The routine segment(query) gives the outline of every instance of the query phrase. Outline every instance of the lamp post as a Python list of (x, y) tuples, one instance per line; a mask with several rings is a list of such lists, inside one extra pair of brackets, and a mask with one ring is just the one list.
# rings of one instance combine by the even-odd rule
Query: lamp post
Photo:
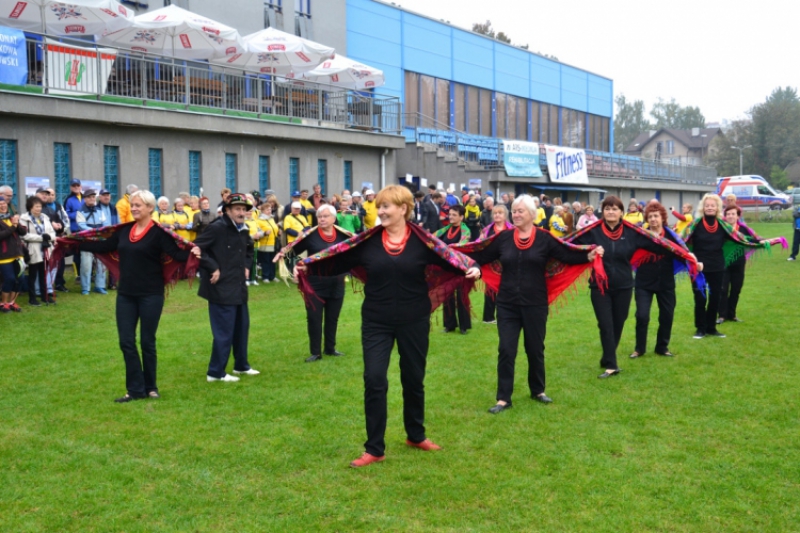
[(739, 156), (740, 164), (740, 171), (739, 175), (743, 175), (743, 150), (752, 147), (752, 145), (745, 145), (747, 146), (740, 147), (734, 146), (730, 147), (739, 151), (740, 158)]

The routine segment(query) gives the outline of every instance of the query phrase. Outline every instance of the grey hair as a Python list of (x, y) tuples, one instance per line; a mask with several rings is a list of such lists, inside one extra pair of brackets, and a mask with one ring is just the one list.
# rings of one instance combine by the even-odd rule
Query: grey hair
[(175, 199), (172, 205), (173, 205), (179, 201), (185, 204), (186, 203), (183, 198), (179, 196), (179, 197)]
[(580, 210), (581, 208), (582, 207), (580, 202), (576, 201), (572, 203), (572, 206), (574, 210)]
[(9, 195), (13, 194), (13, 190), (10, 186), (6, 185), (2, 185), (4, 186), (0, 186), (0, 191), (11, 193)]
[(126, 187), (126, 192), (128, 195), (132, 195), (135, 192), (139, 190), (138, 186), (134, 184), (131, 184)]
[(512, 204), (512, 210), (521, 204), (528, 209), (532, 216), (536, 217), (536, 212), (538, 208), (532, 196), (524, 194), (515, 199)]
[(167, 203), (167, 204), (171, 205), (170, 202), (169, 198), (165, 196), (160, 196), (162, 197), (159, 197), (156, 203), (156, 204), (160, 204), (162, 201), (166, 201)]
[(155, 197), (150, 191), (146, 190), (138, 190), (131, 194), (130, 200), (133, 201), (133, 199), (138, 198), (146, 205), (150, 207), (151, 209), (155, 209), (156, 205)]
[(531, 197), (533, 201), (537, 207), (537, 209), (540, 204), (540, 201), (538, 197), (534, 196)]
[(337, 216), (336, 209), (330, 204), (322, 204), (317, 210), (317, 214), (327, 211), (329, 211), (334, 218)]
[(352, 196), (348, 194), (349, 195), (342, 195), (341, 200), (346, 201), (350, 201), (352, 200)]
[(560, 214), (564, 212), (564, 206), (562, 205), (557, 205), (555, 206), (554, 207), (554, 214)]

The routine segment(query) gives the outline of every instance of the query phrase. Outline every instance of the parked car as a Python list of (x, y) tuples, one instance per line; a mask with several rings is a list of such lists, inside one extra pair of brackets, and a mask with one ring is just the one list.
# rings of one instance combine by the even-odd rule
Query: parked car
[(788, 195), (792, 200), (792, 205), (800, 205), (800, 187), (795, 187), (795, 188), (784, 191), (784, 194)]

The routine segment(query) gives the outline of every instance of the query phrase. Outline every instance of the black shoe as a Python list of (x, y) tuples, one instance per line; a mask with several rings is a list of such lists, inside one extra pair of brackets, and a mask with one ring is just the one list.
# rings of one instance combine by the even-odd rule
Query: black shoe
[(449, 333), (455, 331), (455, 329), (444, 328), (443, 333)]
[(707, 335), (716, 337), (720, 338), (724, 338), (727, 336), (726, 335), (716, 330), (712, 331), (708, 331)]
[(693, 337), (695, 339), (701, 339), (705, 337), (706, 335), (707, 334), (700, 330), (697, 330)]
[(552, 403), (554, 401), (544, 393), (542, 393), (538, 395), (532, 395), (532, 399), (539, 402), (546, 404)]
[(512, 408), (512, 404), (509, 402), (504, 405), (499, 403), (494, 406), (487, 411), (492, 414), (497, 414), (505, 410)]
[(158, 391), (153, 390), (153, 391), (148, 392), (148, 398), (153, 399), (160, 399), (161, 397)]
[(108, 290), (117, 290), (117, 286), (116, 284), (112, 284), (108, 286)]
[(716, 324), (719, 325), (725, 322), (726, 320), (725, 318), (721, 317), (716, 320)]
[(305, 359), (306, 360), (304, 361), (308, 363), (313, 362), (323, 359), (321, 355), (312, 355)]
[(344, 356), (345, 354), (336, 350), (331, 351), (333, 352), (325, 352), (325, 355), (332, 356)]
[(735, 317), (731, 319), (728, 321), (737, 322), (743, 322), (742, 320), (737, 317)]
[(68, 288), (67, 288), (63, 285), (59, 286), (57, 286), (56, 289), (59, 292), (66, 293), (70, 292)]
[(603, 373), (598, 376), (598, 379), (606, 379), (613, 376), (617, 375), (622, 371), (619, 369), (608, 369)]
[(462, 329), (461, 331), (460, 329), (460, 334), (463, 335), (467, 335), (468, 331), (464, 329)]
[(633, 359), (641, 357), (644, 354), (637, 351), (635, 351), (630, 354), (629, 358)]
[(30, 299), (29, 300), (29, 305), (35, 307), (40, 307), (41, 305), (41, 304), (38, 299), (34, 298)]
[(657, 355), (667, 357), (674, 357), (674, 354), (668, 350), (667, 350), (663, 352), (655, 352)]
[(52, 294), (48, 294), (46, 302), (51, 305), (56, 305), (56, 301), (53, 294), (51, 293)]
[(125, 396), (118, 398), (114, 400), (116, 403), (127, 403), (133, 401), (143, 399), (138, 397), (133, 397), (128, 394), (125, 395)]

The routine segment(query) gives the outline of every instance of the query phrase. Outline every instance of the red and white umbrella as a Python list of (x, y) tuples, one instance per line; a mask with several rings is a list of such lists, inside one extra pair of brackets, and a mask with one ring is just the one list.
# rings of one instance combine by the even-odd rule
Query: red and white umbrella
[(98, 40), (104, 44), (142, 52), (166, 55), (182, 59), (197, 60), (233, 56), (243, 52), (242, 41), (238, 31), (233, 28), (183, 9), (174, 5), (136, 16), (133, 27), (101, 36)]
[(298, 73), (307, 71), (312, 69), (324, 61), (335, 57), (335, 49), (331, 47), (271, 28), (266, 29), (243, 37), (246, 52), (236, 56), (231, 56), (226, 60), (218, 60), (213, 62), (239, 68), (265, 74), (285, 76), (292, 72)]
[(330, 85), (357, 90), (369, 89), (382, 86), (386, 83), (383, 71), (353, 60), (338, 54), (334, 59), (325, 61), (317, 67), (297, 77), (317, 83)]
[(93, 35), (120, 30), (133, 25), (134, 13), (115, 0), (72, 0), (68, 2), (60, 2), (49, 0), (0, 0), (0, 25), (55, 35)]

